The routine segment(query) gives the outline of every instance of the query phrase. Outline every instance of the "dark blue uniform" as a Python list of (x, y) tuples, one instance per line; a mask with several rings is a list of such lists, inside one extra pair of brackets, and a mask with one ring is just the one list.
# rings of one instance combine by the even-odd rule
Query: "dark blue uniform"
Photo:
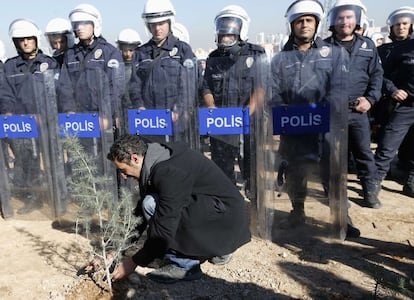
[[(158, 109), (170, 109), (174, 113), (173, 124), (173, 139), (188, 142), (193, 137), (189, 137), (189, 127), (187, 123), (189, 118), (185, 118), (185, 113), (190, 108), (196, 107), (196, 102), (195, 95), (190, 97), (186, 88), (192, 86), (192, 91), (195, 92), (196, 82), (196, 78), (189, 78), (185, 67), (195, 68), (195, 56), (190, 46), (186, 43), (179, 40), (170, 33), (164, 43), (159, 47), (152, 39), (143, 45), (137, 48), (132, 59), (132, 72), (129, 84), (129, 94), (133, 108)], [(160, 142), (165, 142), (164, 136), (146, 136), (149, 140)]]
[(4, 65), (4, 84), (1, 92), (0, 105), (0, 110), (2, 114), (6, 113), (19, 114), (34, 114), (38, 112), (41, 107), (36, 106), (41, 96), (35, 89), (35, 82), (43, 82), (43, 72), (51, 69), (58, 70), (59, 66), (57, 62), (52, 58), (44, 54), (39, 50), (37, 56), (32, 60), (26, 60), (19, 56), (8, 59)]
[[(352, 41), (343, 43), (337, 41), (332, 37), (326, 39), (327, 42), (345, 47), (348, 51), (349, 55), (346, 64), (347, 72), (349, 73), (346, 91), (348, 91), (348, 98), (351, 103), (356, 97), (365, 96), (372, 106), (380, 99), (383, 79), (383, 71), (377, 50), (372, 40), (354, 33), (354, 37)], [(368, 192), (378, 187), (377, 176), (377, 169), (375, 165), (374, 156), (370, 146), (371, 140), (370, 121), (367, 113), (360, 113), (351, 108), (349, 110), (349, 151), (353, 154), (356, 164), (358, 178), (360, 179), (363, 187), (365, 201)]]
[[(118, 49), (108, 42), (102, 37), (97, 37), (88, 47), (81, 42), (66, 51), (59, 79), (58, 90), (58, 104), (59, 112), (70, 112), (83, 113), (98, 112), (102, 120), (109, 121), (112, 117), (112, 126), (115, 139), (119, 132), (117, 126), (117, 120), (121, 115), (121, 99), (125, 89), (125, 77), (122, 56)], [(102, 151), (102, 143), (97, 143), (97, 138), (92, 139), (80, 139), (81, 143), (89, 154), (93, 155), (96, 161), (99, 172), (103, 172), (104, 166), (107, 162)], [(70, 174), (70, 158), (66, 165)], [(105, 137), (101, 132), (101, 138)]]
[[(340, 89), (342, 78), (342, 72), (341, 67), (343, 63), (340, 48), (328, 44), (317, 37), (311, 49), (300, 52), (290, 39), (281, 51), (273, 59), (271, 65), (272, 106), (283, 106), (330, 102), (334, 105), (341, 105), (342, 98)], [(322, 178), (327, 184), (329, 149), (325, 134), (301, 134), (297, 135), (281, 135), (279, 153), (282, 159), (288, 161), (288, 166), (286, 170), (286, 180), (287, 192), (292, 203), (294, 211), (303, 211), (304, 203), (307, 193), (307, 184), (309, 173), (308, 167), (315, 164), (320, 164), (324, 166)]]
[[(375, 157), (379, 175), (382, 180), (385, 177), (390, 167), (390, 163), (395, 156), (397, 150), (412, 125), (414, 125), (414, 40), (404, 40), (406, 41), (396, 42), (379, 47), (379, 52), (384, 63), (384, 90), (385, 96), (389, 96), (398, 89), (405, 90), (408, 94), (408, 98), (398, 103), (394, 103), (394, 107), (391, 112), (379, 139)], [(411, 153), (408, 164), (409, 174), (407, 182), (404, 186), (404, 192), (413, 198), (414, 194), (414, 153)], [(414, 143), (413, 139), (410, 143)]]
[[(121, 64), (123, 60), (119, 50), (102, 37), (97, 37), (91, 45), (85, 46), (80, 42), (65, 52), (65, 56), (59, 80), (59, 108), (60, 112), (98, 112), (102, 95), (106, 98), (104, 103), (110, 103), (113, 117), (119, 114), (121, 99), (124, 92), (124, 73)], [(105, 89), (102, 91), (97, 91), (98, 87)], [(95, 72), (99, 70), (102, 72)], [(99, 74), (103, 75), (102, 78)]]
[[(217, 107), (244, 107), (248, 105), (255, 90), (264, 88), (264, 83), (260, 76), (265, 76), (261, 69), (262, 62), (266, 59), (265, 50), (260, 46), (249, 43), (241, 42), (237, 45), (232, 47), (240, 47), (236, 53), (227, 50), (217, 49), (210, 53), (207, 59), (201, 95), (203, 96), (207, 94), (212, 94), (214, 98), (214, 102)], [(216, 136), (210, 136), (211, 149), (211, 158), (235, 184), (236, 178), (234, 170), (234, 163), (237, 158), (243, 176), (246, 181), (246, 190), (249, 191), (250, 187), (250, 180), (249, 182), (251, 164), (250, 157), (250, 148), (253, 143), (254, 133), (251, 135), (245, 135), (243, 141), (243, 157), (240, 153), (240, 136), (236, 135)], [(255, 115), (251, 111), (251, 118)], [(253, 124), (253, 118), (249, 121)]]
[(145, 107), (147, 109), (162, 109), (164, 108), (177, 109), (184, 106), (183, 99), (183, 93), (182, 70), (185, 62), (193, 62), (195, 56), (190, 46), (184, 42), (180, 41), (170, 33), (165, 42), (159, 48), (153, 40), (137, 48), (132, 59), (132, 70), (131, 79), (129, 85), (129, 91), (132, 104), (135, 108)]
[[(4, 72), (2, 86), (0, 93), (0, 114), (42, 114), (44, 107), (43, 101), (45, 101), (43, 72), (50, 70), (56, 70), (60, 67), (55, 60), (38, 50), (36, 57), (30, 60), (25, 60), (21, 55), (8, 59), (4, 65)], [(31, 139), (10, 139), (9, 142), (15, 156), (13, 181), (16, 186), (27, 187), (32, 187), (40, 175), (40, 165), (39, 144), (37, 140)]]

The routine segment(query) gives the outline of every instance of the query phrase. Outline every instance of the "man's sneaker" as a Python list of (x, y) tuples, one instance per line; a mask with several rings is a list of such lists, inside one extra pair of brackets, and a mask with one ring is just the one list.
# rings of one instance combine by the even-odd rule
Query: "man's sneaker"
[(359, 229), (348, 223), (347, 226), (346, 238), (359, 238), (361, 233)]
[(227, 254), (229, 255), (217, 256), (213, 257), (208, 260), (211, 264), (218, 265), (224, 265), (228, 263), (232, 260), (232, 254)]
[(303, 225), (306, 221), (306, 217), (304, 211), (299, 209), (294, 209), (293, 211), (292, 209), (288, 217), (279, 224), (279, 228), (284, 229), (290, 229)]
[(178, 281), (190, 281), (200, 279), (203, 273), (200, 268), (199, 264), (193, 267), (189, 270), (180, 267), (175, 264), (168, 264), (164, 266), (151, 272), (147, 275), (149, 279), (161, 283), (165, 283), (167, 284), (174, 283)]

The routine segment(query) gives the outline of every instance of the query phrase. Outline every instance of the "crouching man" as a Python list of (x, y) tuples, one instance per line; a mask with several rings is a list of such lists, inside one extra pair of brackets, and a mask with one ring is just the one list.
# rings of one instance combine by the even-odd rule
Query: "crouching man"
[(139, 181), (143, 213), (148, 223), (146, 240), (143, 247), (131, 257), (125, 257), (111, 275), (114, 281), (124, 278), (133, 272), (137, 266), (146, 266), (157, 258), (164, 258), (168, 261), (166, 265), (149, 273), (148, 277), (157, 282), (172, 283), (182, 280), (186, 281), (198, 279), (203, 275), (199, 265), (207, 260), (217, 264), (227, 263), (236, 249), (250, 241), (249, 223), (245, 201), (230, 179), (210, 160), (198, 152), (192, 150), (182, 143), (172, 144), (146, 143), (138, 135), (124, 135), (113, 144), (107, 157), (121, 173), (123, 178), (134, 177)]

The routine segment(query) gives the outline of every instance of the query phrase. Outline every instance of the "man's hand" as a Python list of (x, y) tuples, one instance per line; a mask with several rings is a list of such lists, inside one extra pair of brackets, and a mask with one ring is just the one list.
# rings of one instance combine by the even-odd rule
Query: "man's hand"
[(131, 257), (124, 257), (121, 262), (118, 266), (113, 272), (111, 276), (112, 281), (115, 281), (123, 279), (129, 275), (129, 274), (133, 273), (137, 265), (132, 259)]
[(359, 103), (354, 109), (356, 109), (354, 110), (361, 113), (365, 113), (371, 109), (371, 104), (367, 99), (366, 97), (360, 96), (362, 97), (358, 97)]
[(399, 102), (402, 101), (406, 100), (408, 97), (408, 93), (405, 91), (401, 89), (399, 89), (397, 90), (391, 94), (392, 99)]

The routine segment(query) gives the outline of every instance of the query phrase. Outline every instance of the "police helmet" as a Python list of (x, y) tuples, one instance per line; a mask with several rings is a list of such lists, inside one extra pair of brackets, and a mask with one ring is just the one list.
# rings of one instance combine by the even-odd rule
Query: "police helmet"
[(39, 45), (40, 41), (41, 31), (37, 25), (32, 21), (27, 19), (16, 19), (10, 24), (9, 29), (9, 36), (12, 40), (16, 48), (18, 49), (18, 47), (15, 40), (16, 38), (35, 37), (36, 39), (37, 46), (38, 50), (40, 47)]
[(184, 42), (188, 44), (190, 43), (190, 38), (189, 33), (187, 29), (183, 24), (175, 22), (172, 28), (173, 35), (179, 40)]
[(69, 20), (62, 18), (54, 18), (50, 20), (46, 26), (45, 32), (45, 36), (47, 37), (55, 35), (65, 35), (67, 40), (67, 44), (69, 48), (73, 47), (74, 43), (74, 35), (73, 33), (71, 24)]
[(142, 42), (142, 41), (138, 32), (133, 29), (129, 28), (125, 28), (119, 32), (116, 42), (119, 46), (121, 44), (134, 45), (139, 46)]
[(392, 40), (396, 39), (395, 38), (392, 28), (392, 27), (398, 23), (400, 18), (402, 17), (406, 17), (410, 19), (411, 21), (411, 25), (409, 30), (409, 34), (410, 36), (413, 32), (414, 14), (414, 7), (407, 6), (403, 6), (395, 10), (388, 16), (387, 23), (389, 25), (389, 29), (391, 41)]
[[(286, 22), (287, 20), (288, 35), (290, 35), (292, 30), (292, 23), (300, 17), (307, 15), (311, 15), (315, 17), (317, 23), (317, 27), (324, 16), (324, 10), (322, 5), (319, 1), (315, 0), (297, 0), (291, 4), (288, 8), (285, 14)], [(316, 33), (318, 28), (315, 28)]]
[(363, 24), (364, 18), (366, 18), (367, 9), (366, 8), (362, 3), (360, 0), (337, 0), (333, 6), (330, 10), (328, 14), (329, 24), (329, 30), (334, 31), (335, 22), (337, 17), (338, 13), (344, 10), (350, 10), (354, 11), (356, 18), (356, 28), (354, 29), (360, 29)]
[(175, 21), (175, 17), (176, 13), (174, 8), (172, 4), (169, 0), (148, 0), (145, 5), (143, 11), (142, 18), (148, 29), (149, 24), (162, 22), (168, 20), (170, 23), (170, 31)]
[(89, 21), (93, 23), (94, 29), (94, 33), (95, 37), (97, 37), (101, 36), (102, 32), (102, 18), (100, 13), (97, 8), (89, 4), (81, 4), (77, 6), (69, 13), (69, 18), (72, 24), (72, 29), (75, 30), (75, 22)]
[(241, 7), (237, 5), (230, 5), (223, 8), (216, 16), (214, 20), (216, 31), (216, 43), (219, 43), (219, 35), (228, 34), (237, 35), (241, 41), (247, 41), (248, 37), (248, 31), (250, 22), (250, 18), (245, 10)]

